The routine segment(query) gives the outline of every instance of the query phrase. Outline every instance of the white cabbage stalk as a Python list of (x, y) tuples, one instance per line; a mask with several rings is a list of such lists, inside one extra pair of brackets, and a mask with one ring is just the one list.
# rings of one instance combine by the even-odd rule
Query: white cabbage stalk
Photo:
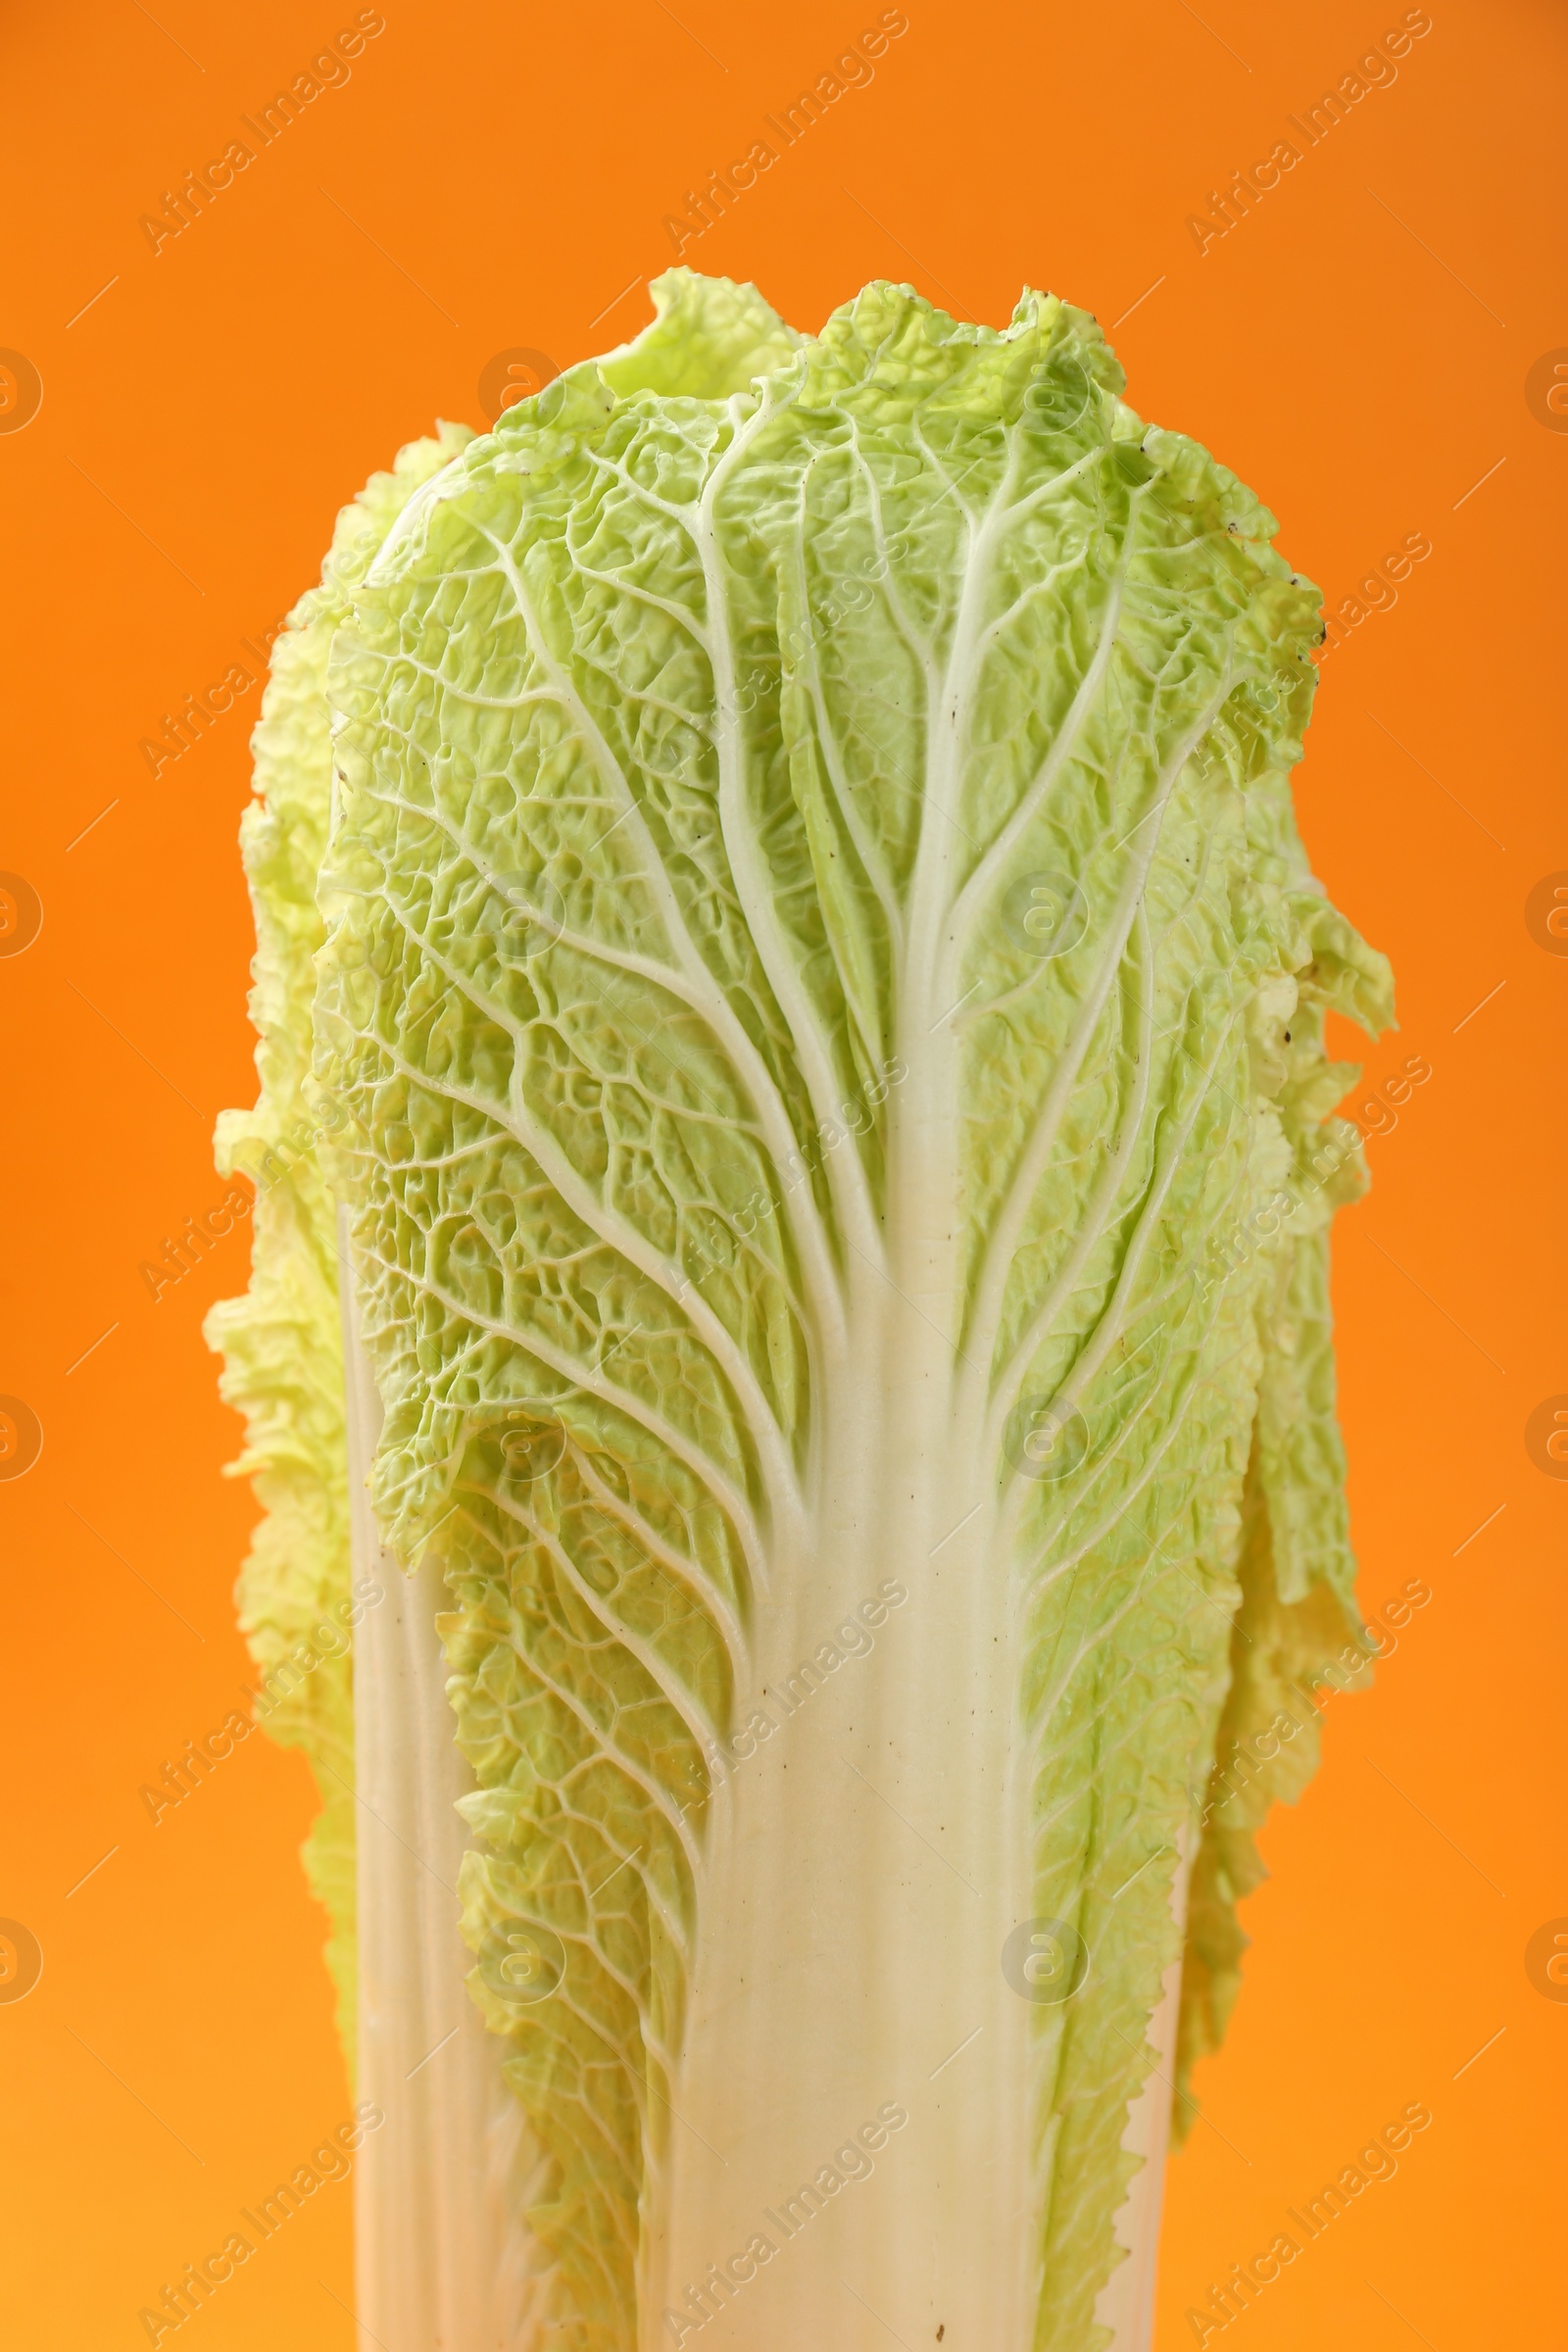
[[(1256, 1821), (1312, 1769), (1311, 1672), (1358, 1633), (1328, 1339), (1326, 1225), (1364, 1179), (1321, 1038), (1330, 1004), (1375, 1028), (1391, 1017), (1386, 965), (1328, 905), (1297, 840), (1288, 786), (1310, 701), (1318, 594), (1272, 550), (1273, 516), (1191, 440), (1143, 425), (1092, 318), (1029, 292), (1005, 331), (956, 325), (904, 288), (873, 284), (806, 340), (745, 288), (672, 272), (644, 336), (509, 412), (493, 436), (416, 444), (357, 501), (274, 657), (245, 846), (258, 909), (262, 1104), (220, 1130), (224, 1158), (259, 1173), (254, 1288), (214, 1319), (269, 1506), (243, 1595), (257, 1654), (278, 1654), (353, 1554), (395, 1590), (362, 1620), (355, 1659), (362, 2084), (389, 2119), (360, 2166), (360, 2318), (389, 2352), (649, 2352), (672, 2346), (1061, 2352), (1147, 2347), (1170, 2102), (1234, 1999)], [(1283, 1709), (1296, 1729), (1239, 1784), (1227, 1759)], [(304, 1736), (341, 1808), (344, 1713)], [(343, 1870), (325, 1886), (343, 1982), (355, 1908)]]

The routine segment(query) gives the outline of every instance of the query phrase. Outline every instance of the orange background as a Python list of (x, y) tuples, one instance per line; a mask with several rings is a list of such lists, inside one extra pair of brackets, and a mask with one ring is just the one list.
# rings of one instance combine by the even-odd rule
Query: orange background
[[(0, 971), (7, 1060), (1, 1389), (30, 1403), (46, 1434), (37, 1467), (0, 1492), (6, 1569), (0, 1726), (10, 1814), (0, 1902), (44, 1947), (37, 1990), (0, 2013), (6, 2340), (104, 2352), (145, 2341), (135, 2314), (348, 2114), (314, 1910), (295, 1858), (314, 1806), (304, 1762), (255, 1739), (155, 1830), (136, 1790), (236, 1705), (244, 1659), (228, 1596), (254, 1515), (199, 1320), (247, 1274), (237, 1235), (154, 1305), (137, 1266), (224, 1191), (211, 1164), (213, 1114), (255, 1094), (244, 1001), (252, 932), (235, 847), (255, 693), (155, 781), (137, 746), (313, 582), (338, 504), (439, 415), (474, 422), (485, 363), (518, 345), (569, 364), (635, 332), (685, 189), (744, 149), (878, 10), (827, 0), (776, 12), (630, 0), (594, 10), (396, 0), (352, 72), (156, 257), (137, 221), (355, 16), (349, 5), (87, 2), (6, 11), (1, 83), (12, 227), (1, 338), (40, 371), (42, 410), (0, 443), (8, 524), (1, 860), (40, 894), (43, 931)], [(1369, 1610), (1417, 1574), (1433, 1589), (1369, 1695), (1332, 1702), (1322, 1776), (1265, 1834), (1272, 1880), (1245, 1910), (1254, 1942), (1229, 2049), (1199, 2076), (1207, 2118), (1169, 2175), (1159, 2352), (1194, 2341), (1183, 2314), (1409, 2101), (1431, 2106), (1433, 2127), (1237, 2324), (1252, 2352), (1557, 2341), (1565, 2008), (1529, 1981), (1526, 1942), (1568, 1906), (1560, 1832), (1563, 1489), (1529, 1457), (1526, 1418), (1568, 1382), (1560, 1207), (1563, 961), (1526, 929), (1528, 892), (1568, 860), (1562, 776), (1560, 569), (1568, 443), (1526, 399), (1531, 366), (1568, 341), (1559, 177), (1568, 31), (1545, 0), (1433, 0), (1433, 30), (1239, 225), (1200, 254), (1185, 220), (1221, 177), (1262, 156), (1403, 12), (1375, 0), (1034, 7), (908, 0), (909, 31), (684, 258), (746, 278), (802, 327), (879, 274), (998, 324), (1029, 280), (1113, 320), (1139, 412), (1202, 439), (1283, 516), (1282, 547), (1336, 601), (1410, 532), (1434, 552), (1327, 660), (1298, 804), (1316, 870), (1398, 973), (1401, 1030), (1367, 1055), (1367, 1088), (1417, 1053), (1434, 1073), (1371, 1149), (1375, 1190), (1338, 1227), (1336, 1289), (1355, 1532)], [(328, 2186), (201, 2314), (206, 2352), (352, 2345), (351, 2187)]]

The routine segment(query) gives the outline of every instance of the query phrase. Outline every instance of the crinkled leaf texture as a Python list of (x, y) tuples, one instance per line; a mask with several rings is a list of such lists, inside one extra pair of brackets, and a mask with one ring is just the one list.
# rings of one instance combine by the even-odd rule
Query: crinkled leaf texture
[(308, 1101), (315, 955), (325, 935), (315, 893), (330, 815), (330, 736), (324, 688), (327, 655), (349, 582), (362, 579), (401, 507), (469, 437), (463, 428), (443, 427), (438, 437), (411, 445), (340, 516), (320, 587), (301, 598), (275, 647), (253, 744), (255, 797), (241, 823), (241, 844), (258, 932), (250, 1004), (262, 1094), (254, 1110), (221, 1113), (216, 1141), (220, 1172), (249, 1176), (255, 1187), (253, 1271), (248, 1295), (211, 1309), (204, 1336), (224, 1360), (220, 1395), (247, 1417), (247, 1446), (229, 1474), (250, 1477), (264, 1512), (236, 1592), (240, 1623), (260, 1674), (259, 1720), (279, 1744), (303, 1748), (314, 1770), (323, 1806), (302, 1853), (312, 1890), (329, 1914), (327, 1963), (336, 1988), (339, 2030), (351, 2074), (356, 2058), (354, 1741), (351, 1660), (345, 1627), (351, 1605), (348, 1494), (335, 1212), (316, 1153), (319, 1123)]
[[(956, 324), (906, 288), (874, 283), (803, 341), (748, 289), (672, 272), (648, 334), (519, 405), (410, 497), (364, 584), (301, 613), (314, 697), (327, 626), (336, 803), (320, 876), (315, 1084), (385, 1421), (371, 1490), (389, 1547), (443, 1561), (457, 1738), (476, 1777), (462, 1891), (474, 1991), (548, 2164), (527, 2223), (551, 2261), (550, 2342), (584, 2352), (711, 2338), (760, 2352), (900, 2335), (964, 2352), (1095, 2347), (1136, 2152), (1124, 2145), (1192, 1875), (1182, 2064), (1215, 2042), (1233, 1992), (1258, 1807), (1307, 1769), (1312, 1728), (1243, 1800), (1210, 1789), (1218, 1743), (1273, 1714), (1279, 1690), (1356, 1638), (1328, 1338), (1326, 1224), (1363, 1180), (1321, 1036), (1330, 1004), (1374, 1026), (1391, 1017), (1387, 967), (1327, 905), (1298, 846), (1288, 789), (1311, 697), (1318, 593), (1273, 551), (1274, 517), (1190, 439), (1142, 424), (1092, 318), (1029, 292), (1005, 331)], [(324, 779), (318, 701), (308, 722), (310, 792), (269, 779), (253, 830), (267, 1101), (293, 1102)], [(325, 1196), (310, 1190), (290, 1230), (324, 1396), (334, 1395)], [(1035, 1930), (1088, 1966), (1064, 1987), (1005, 1957)], [(336, 1426), (325, 1404), (303, 1491), (329, 1517)], [(270, 1293), (263, 1357), (290, 1348)]]

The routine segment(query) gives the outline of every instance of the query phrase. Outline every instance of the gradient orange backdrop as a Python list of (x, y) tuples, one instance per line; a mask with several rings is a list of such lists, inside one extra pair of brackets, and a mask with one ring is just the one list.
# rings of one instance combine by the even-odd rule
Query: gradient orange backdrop
[[(1271, 1881), (1245, 1908), (1253, 1944), (1229, 2048), (1199, 2075), (1205, 2118), (1169, 2173), (1159, 2352), (1194, 2341), (1185, 2312), (1409, 2101), (1430, 2106), (1433, 2126), (1230, 2329), (1253, 2352), (1530, 2346), (1560, 2340), (1565, 2004), (1526, 1946), (1568, 1907), (1562, 1835), (1564, 1485), (1526, 1446), (1531, 1413), (1568, 1387), (1561, 1205), (1564, 943), (1526, 911), (1534, 886), (1567, 866), (1560, 607), (1568, 436), (1548, 398), (1568, 338), (1560, 183), (1568, 28), (1545, 0), (1431, 0), (1431, 29), (1312, 147), (1289, 126), (1407, 14), (1379, 0), (1029, 7), (907, 0), (908, 31), (683, 258), (758, 285), (806, 328), (873, 275), (1000, 324), (1027, 280), (1111, 321), (1139, 412), (1202, 439), (1282, 515), (1282, 548), (1338, 603), (1413, 533), (1432, 551), (1326, 660), (1298, 806), (1317, 871), (1398, 974), (1401, 1030), (1369, 1053), (1359, 1105), (1412, 1054), (1433, 1072), (1370, 1144), (1374, 1191), (1338, 1225), (1335, 1284), (1355, 1533), (1368, 1610), (1419, 1575), (1433, 1591), (1366, 1695), (1332, 1702), (1322, 1776), (1265, 1834)], [(0, 1713), (8, 1807), (0, 1910), (39, 1939), (43, 1978), (0, 2014), (5, 2341), (97, 2352), (146, 2341), (135, 2315), (348, 2114), (315, 1911), (295, 1859), (314, 1807), (305, 1764), (256, 1738), (155, 1830), (137, 1788), (236, 1705), (246, 1664), (229, 1602), (254, 1505), (220, 1471), (239, 1444), (198, 1326), (247, 1276), (241, 1233), (154, 1304), (137, 1266), (225, 1190), (211, 1165), (213, 1114), (255, 1096), (244, 1002), (252, 933), (235, 846), (255, 691), (155, 779), (139, 742), (238, 661), (314, 578), (339, 503), (439, 415), (478, 424), (486, 363), (520, 346), (563, 366), (634, 333), (686, 191), (738, 154), (880, 11), (844, 0), (755, 13), (703, 0), (614, 0), (598, 10), (385, 0), (384, 31), (187, 229), (155, 252), (138, 222), (360, 13), (331, 1), (88, 0), (67, 12), (32, 4), (0, 30), (9, 225), (0, 383), (0, 486), (6, 502), (2, 867), (37, 892), (43, 928), (0, 966), (6, 1070), (0, 1387), (39, 1416), (42, 1456), (0, 1494), (5, 1574)], [(326, 2187), (193, 2322), (208, 2352), (352, 2346), (351, 2186)], [(1187, 218), (1284, 138), (1306, 152), (1239, 224), (1200, 247)]]

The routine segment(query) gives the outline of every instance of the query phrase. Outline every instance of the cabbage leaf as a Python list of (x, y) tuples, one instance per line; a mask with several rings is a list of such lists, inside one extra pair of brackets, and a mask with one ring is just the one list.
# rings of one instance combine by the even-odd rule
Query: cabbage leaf
[[(509, 411), (491, 435), (409, 452), (373, 507), (380, 553), (302, 605), (275, 663), (246, 849), (259, 919), (264, 1142), (301, 1105), (348, 1225), (359, 1323), (386, 1413), (370, 1490), (392, 1554), (442, 1563), (455, 1735), (474, 1777), (461, 1892), (476, 1999), (544, 2160), (520, 2222), (547, 2265), (540, 2336), (569, 2352), (936, 2340), (953, 2352), (1087, 2352), (1136, 2328), (1107, 2288), (1138, 2153), (1128, 2114), (1217, 2041), (1234, 1992), (1256, 1820), (1311, 1769), (1312, 1725), (1240, 1796), (1221, 1781), (1225, 1750), (1348, 1640), (1358, 1642), (1329, 1341), (1327, 1223), (1365, 1179), (1322, 1033), (1331, 1006), (1374, 1029), (1393, 1017), (1387, 967), (1329, 905), (1298, 840), (1289, 788), (1311, 700), (1319, 593), (1274, 551), (1274, 516), (1190, 438), (1143, 424), (1091, 317), (1028, 291), (1004, 331), (954, 322), (904, 286), (873, 283), (804, 339), (747, 288), (671, 271), (647, 333)], [(342, 1578), (341, 1384), (327, 1191), (307, 1165), (260, 1217), (253, 1300), (217, 1318), (272, 1506), (246, 1588), (252, 1617), (288, 1633), (293, 1582)], [(1184, 2022), (1175, 2059), (1151, 2026), (1180, 1961)], [(315, 1071), (303, 1076), (314, 956)]]

